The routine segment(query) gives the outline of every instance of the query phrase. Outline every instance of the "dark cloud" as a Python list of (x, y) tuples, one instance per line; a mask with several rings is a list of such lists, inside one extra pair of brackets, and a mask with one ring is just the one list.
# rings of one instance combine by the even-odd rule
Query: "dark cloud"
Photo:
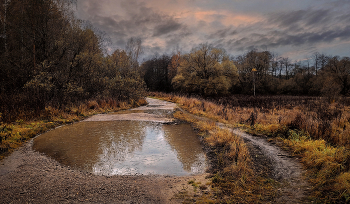
[(308, 26), (317, 26), (330, 23), (333, 19), (333, 15), (330, 10), (320, 9), (322, 10), (306, 10), (306, 14), (304, 15), (305, 19), (305, 24)]
[(350, 26), (346, 26), (346, 27), (335, 30), (326, 30), (318, 32), (314, 32), (294, 33), (294, 34), (286, 32), (273, 31), (269, 33), (265, 34), (260, 34), (254, 33), (250, 35), (237, 40), (228, 40), (227, 43), (231, 46), (236, 47), (234, 48), (241, 51), (244, 50), (249, 50), (249, 48), (256, 46), (266, 46), (270, 48), (277, 48), (283, 46), (305, 46), (303, 45), (311, 46), (320, 43), (330, 43), (335, 40), (341, 40), (346, 41), (350, 40)]
[(233, 31), (231, 26), (223, 29), (221, 29), (209, 35), (209, 38), (222, 38), (231, 37), (236, 34), (237, 34), (237, 31)]
[(184, 38), (185, 39), (193, 34), (187, 29), (184, 29), (180, 31), (179, 32), (167, 35), (166, 41), (167, 45), (167, 47), (172, 48), (175, 46), (179, 46), (180, 42), (181, 44)]
[[(117, 15), (109, 16), (105, 16), (100, 4), (99, 6), (96, 1), (90, 0), (83, 1), (86, 11), (91, 15), (88, 19), (91, 23), (99, 29), (107, 32), (111, 36), (115, 48), (124, 48), (127, 40), (132, 37), (138, 37), (145, 41), (156, 41), (160, 38), (165, 37), (168, 39), (166, 43), (168, 47), (176, 46), (187, 36), (191, 33), (188, 28), (177, 20), (172, 16), (165, 14), (146, 6), (145, 2), (134, 0), (125, 0), (118, 3), (120, 11), (116, 11)], [(146, 50), (160, 52), (162, 48), (163, 50), (167, 49), (155, 43), (153, 48), (150, 47)], [(99, 8), (96, 10), (90, 9), (93, 7)]]
[(147, 12), (145, 13), (149, 13), (151, 12), (147, 11), (148, 9), (145, 5), (145, 3), (141, 1), (133, 0), (122, 0), (124, 1), (120, 1), (120, 6), (127, 14), (132, 16), (133, 15), (138, 15), (140, 11)]
[(183, 25), (177, 22), (173, 19), (168, 19), (170, 20), (166, 21), (159, 25), (155, 27), (155, 31), (153, 37), (156, 37), (164, 35), (169, 33), (174, 32), (183, 28)]
[(276, 24), (278, 29), (282, 29), (289, 32), (302, 32), (306, 30), (315, 28), (322, 27), (331, 23), (334, 21), (334, 14), (332, 14), (330, 10), (321, 9), (319, 10), (306, 9), (308, 10), (302, 10), (285, 12), (281, 12), (269, 14), (266, 23)]
[[(262, 14), (256, 6), (256, 1), (261, 3), (257, 5), (265, 5), (262, 0), (254, 0), (255, 3), (247, 3), (241, 0), (239, 4), (244, 10), (244, 5), (249, 5), (250, 13), (238, 10), (230, 14), (230, 8), (219, 7), (225, 11), (221, 13), (209, 9), (215, 4), (209, 4), (205, 7), (199, 7), (206, 2), (194, 1), (188, 5), (188, 10), (182, 10), (176, 14), (171, 14), (154, 5), (160, 0), (121, 0), (117, 1), (111, 0), (98, 1), (92, 0), (78, 0), (81, 7), (84, 11), (79, 11), (84, 19), (88, 20), (96, 27), (109, 34), (115, 48), (124, 48), (127, 40), (132, 37), (139, 37), (145, 42), (145, 56), (151, 56), (152, 52), (165, 53), (177, 47), (181, 47), (186, 51), (201, 43), (209, 43), (223, 48), (231, 52), (244, 52), (250, 49), (267, 47), (273, 51), (284, 50), (302, 50), (315, 49), (326, 43), (330, 45), (335, 43), (350, 42), (350, 13), (348, 12), (350, 5), (348, 0), (336, 0), (320, 3), (316, 0), (305, 0), (305, 4), (300, 0), (295, 3), (284, 1), (280, 5), (274, 4), (273, 9), (265, 6)], [(236, 15), (244, 20), (248, 15), (247, 22), (239, 25), (230, 25), (229, 17)], [(198, 18), (189, 11), (208, 11), (205, 17)], [(111, 5), (110, 14), (105, 14), (106, 5), (102, 6), (102, 2), (109, 2)], [(189, 1), (167, 0), (171, 3), (178, 1), (177, 5)], [(256, 16), (252, 9), (256, 9)], [(250, 17), (257, 20), (250, 21)], [(229, 5), (234, 4), (224, 1)]]
[(330, 44), (336, 41), (350, 41), (350, 26), (348, 23), (350, 16), (347, 12), (340, 12), (336, 9), (330, 8), (328, 10), (324, 8), (315, 10), (309, 8), (304, 10), (278, 12), (274, 13), (268, 14), (266, 19), (253, 25), (239, 27), (235, 29), (236, 34), (235, 38), (229, 37), (228, 32), (231, 30), (228, 28), (217, 31), (211, 37), (221, 38), (223, 37), (227, 38), (225, 43), (220, 43), (224, 45), (226, 44), (229, 49), (235, 49), (239, 51), (246, 51), (253, 47), (264, 47), (264, 46), (277, 49), (281, 47), (289, 47), (295, 49), (302, 49), (307, 46), (314, 47), (325, 42)]
[(102, 6), (99, 2), (95, 1), (83, 1), (81, 6), (83, 6), (86, 10), (86, 14), (93, 16), (98, 14), (102, 12), (103, 12), (103, 8), (100, 6)]
[(267, 20), (269, 23), (276, 24), (280, 27), (288, 27), (295, 26), (304, 18), (305, 12), (306, 11), (300, 10), (298, 11), (293, 11), (286, 13), (287, 12), (273, 13), (269, 15)]

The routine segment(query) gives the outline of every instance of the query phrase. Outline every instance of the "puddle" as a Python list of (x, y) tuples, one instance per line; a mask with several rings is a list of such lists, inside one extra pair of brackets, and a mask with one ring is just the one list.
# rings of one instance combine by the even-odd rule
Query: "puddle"
[(37, 151), (44, 153), (62, 163), (75, 169), (87, 171), (99, 175), (122, 175), (145, 174), (179, 175), (188, 175), (192, 174), (203, 173), (207, 165), (205, 155), (200, 144), (199, 140), (189, 124), (170, 125), (158, 123), (141, 121), (122, 121), (87, 121), (61, 127), (38, 136), (34, 141), (33, 148)]

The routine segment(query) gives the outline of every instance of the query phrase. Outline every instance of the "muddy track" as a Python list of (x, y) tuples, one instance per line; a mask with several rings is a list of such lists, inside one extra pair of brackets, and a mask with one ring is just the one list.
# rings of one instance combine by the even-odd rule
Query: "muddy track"
[[(238, 129), (231, 129), (234, 134), (238, 135), (244, 139), (251, 146), (264, 154), (261, 158), (262, 162), (266, 157), (268, 162), (269, 160), (271, 165), (268, 165), (270, 169), (272, 177), (281, 183), (281, 187), (279, 189), (280, 197), (276, 199), (278, 203), (303, 203), (307, 202), (306, 197), (308, 188), (308, 184), (305, 180), (304, 175), (305, 173), (301, 165), (297, 159), (293, 157), (287, 152), (283, 150), (275, 144), (268, 142), (266, 138), (263, 138), (247, 134)], [(254, 159), (252, 160), (256, 162), (261, 162)], [(251, 155), (252, 157), (256, 157), (256, 155)]]
[[(52, 159), (44, 155), (32, 150), (33, 139), (24, 145), (9, 156), (0, 162), (0, 203), (178, 203), (182, 201), (173, 199), (174, 194), (184, 190), (191, 190), (187, 182), (190, 180), (202, 180), (204, 184), (207, 174), (180, 177), (172, 176), (141, 175), (129, 176), (99, 176), (86, 172), (74, 170), (68, 166), (64, 166)], [(236, 129), (231, 129), (234, 133), (243, 137), (252, 151), (257, 169), (259, 169), (268, 176), (271, 176), (283, 183), (280, 190), (282, 196), (276, 200), (279, 203), (297, 203), (304, 202), (306, 183), (302, 178), (303, 173), (300, 165), (296, 159), (289, 156), (290, 155), (269, 142), (265, 139), (252, 136), (244, 133)], [(150, 105), (131, 110), (129, 116), (132, 118), (137, 117), (141, 120), (152, 120), (165, 123), (172, 122), (172, 119), (162, 117), (152, 113), (152, 110), (158, 109), (172, 111), (176, 106), (175, 104), (154, 99), (147, 98)], [(125, 120), (124, 116), (114, 115), (112, 120)], [(103, 120), (103, 116), (98, 115), (92, 120)], [(137, 114), (144, 110), (148, 114)], [(221, 124), (217, 124), (223, 128), (228, 128)]]
[[(277, 180), (280, 184), (280, 188), (278, 190), (280, 196), (276, 200), (277, 203), (308, 203), (307, 195), (310, 188), (304, 176), (305, 172), (297, 158), (293, 157), (290, 153), (283, 150), (274, 142), (269, 142), (266, 136), (254, 136), (246, 133), (236, 128), (230, 128), (222, 123), (216, 123), (217, 126), (224, 129), (228, 129), (237, 135), (243, 138), (249, 149), (254, 165), (254, 169), (257, 174)], [(180, 108), (180, 110), (200, 120), (213, 121), (209, 119), (193, 115), (186, 111)]]

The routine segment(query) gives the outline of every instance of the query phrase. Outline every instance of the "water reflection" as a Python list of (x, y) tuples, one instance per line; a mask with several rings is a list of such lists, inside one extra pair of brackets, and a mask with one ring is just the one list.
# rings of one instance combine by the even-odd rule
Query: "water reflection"
[(165, 134), (165, 138), (171, 146), (173, 150), (177, 152), (177, 157), (183, 165), (183, 169), (189, 172), (196, 173), (202, 172), (205, 167), (205, 156), (202, 149), (200, 142), (193, 130), (191, 126), (187, 124), (181, 124), (176, 126), (172, 125), (164, 125), (163, 127)]
[(33, 148), (54, 158), (65, 165), (71, 166), (75, 168), (93, 172), (100, 175), (133, 174), (146, 174), (150, 173), (155, 174), (184, 175), (203, 172), (206, 166), (206, 160), (198, 139), (190, 126), (186, 124), (176, 125), (163, 125), (159, 123), (144, 122), (138, 121), (106, 121), (104, 122), (82, 122), (62, 127), (46, 133), (38, 137), (34, 141)]

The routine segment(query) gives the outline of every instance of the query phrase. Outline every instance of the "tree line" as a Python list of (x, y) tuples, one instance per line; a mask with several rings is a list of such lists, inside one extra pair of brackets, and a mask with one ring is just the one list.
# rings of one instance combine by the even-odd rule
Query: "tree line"
[(241, 55), (233, 57), (228, 55), (222, 48), (216, 48), (206, 43), (192, 49), (189, 53), (181, 54), (180, 52), (170, 55), (157, 56), (143, 63), (141, 67), (145, 82), (151, 91), (164, 91), (168, 92), (172, 91), (190, 94), (198, 94), (204, 96), (221, 96), (231, 94), (236, 94), (253, 95), (254, 83), (255, 85), (256, 93), (260, 95), (302, 95), (336, 97), (340, 95), (346, 96), (350, 95), (350, 57), (328, 56), (317, 52), (311, 57), (303, 61), (293, 61), (287, 57), (280, 57), (275, 53), (268, 51), (264, 51), (252, 50)]
[(227, 54), (224, 49), (207, 44), (202, 44), (194, 48), (188, 53), (177, 52), (171, 55), (156, 56), (139, 64), (139, 58), (143, 51), (141, 39), (130, 38), (126, 44), (125, 49), (117, 49), (110, 55), (105, 51), (106, 38), (86, 22), (77, 19), (74, 15), (75, 0), (0, 0), (0, 121), (10, 121), (23, 114), (36, 116), (48, 105), (63, 108), (68, 105), (77, 103), (91, 99), (102, 99), (111, 98), (121, 101), (136, 100), (145, 95), (146, 87), (151, 91), (175, 92), (208, 96), (222, 96), (232, 94), (239, 94), (252, 95), (255, 84), (256, 93), (260, 95), (299, 95), (328, 96), (332, 98), (341, 95), (347, 96), (350, 92), (350, 57), (331, 56), (316, 53), (304, 62), (293, 62), (287, 57), (280, 57), (273, 52), (253, 50), (234, 57)]
[(144, 95), (145, 85), (138, 72), (138, 65), (137, 58), (139, 54), (138, 40), (131, 38), (126, 50), (118, 50), (112, 55), (108, 55), (104, 49), (105, 38), (97, 33), (95, 29), (87, 23), (75, 18), (73, 9), (76, 2), (72, 0), (1, 0), (0, 47), (0, 121), (10, 121), (16, 118), (19, 113), (29, 115), (36, 115), (48, 105), (55, 106), (61, 108), (72, 103), (76, 103), (93, 98), (111, 98), (121, 101), (135, 100)]

